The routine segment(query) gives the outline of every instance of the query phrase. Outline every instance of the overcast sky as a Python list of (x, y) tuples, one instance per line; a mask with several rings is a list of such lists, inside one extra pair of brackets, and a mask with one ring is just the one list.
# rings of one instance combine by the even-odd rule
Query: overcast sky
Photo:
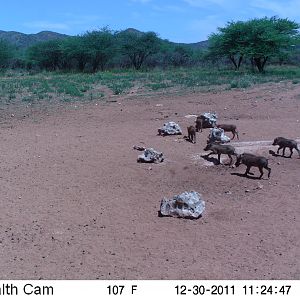
[(162, 38), (177, 42), (191, 43), (206, 40), (209, 34), (216, 32), (217, 27), (222, 27), (229, 21), (247, 20), (255, 17), (276, 16), (289, 19), (300, 23), (300, 0), (112, 0), (108, 1), (96, 0), (53, 0), (49, 1), (37, 0), (1, 0), (0, 21), (0, 30), (11, 31), (17, 31), (25, 33), (35, 33), (46, 30), (73, 35), (81, 34), (88, 30), (99, 29), (107, 25), (114, 30), (122, 30), (130, 27), (143, 31), (154, 31)]

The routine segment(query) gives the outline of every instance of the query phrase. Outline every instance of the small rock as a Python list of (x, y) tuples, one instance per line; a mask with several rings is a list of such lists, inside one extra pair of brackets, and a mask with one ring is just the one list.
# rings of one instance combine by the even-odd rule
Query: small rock
[(225, 191), (225, 194), (231, 195), (233, 193), (230, 191)]
[(263, 188), (263, 185), (260, 183), (258, 183), (258, 188), (261, 189)]
[(278, 162), (276, 163), (279, 165), (282, 163)]
[(155, 151), (155, 150), (151, 148), (148, 148), (144, 150), (143, 154), (138, 156), (137, 162), (142, 163), (157, 163), (162, 162), (164, 161), (164, 157), (162, 152)]
[(145, 147), (139, 146), (134, 145), (133, 148), (134, 149), (140, 151), (144, 151), (145, 149)]
[(190, 115), (186, 115), (185, 118), (197, 118), (197, 115), (189, 114)]
[(248, 193), (251, 191), (248, 189), (246, 189), (245, 192)]

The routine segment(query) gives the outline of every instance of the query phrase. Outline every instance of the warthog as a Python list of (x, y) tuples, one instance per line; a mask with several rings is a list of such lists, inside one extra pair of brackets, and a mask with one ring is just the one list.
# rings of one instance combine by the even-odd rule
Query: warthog
[(291, 139), (287, 139), (283, 137), (278, 137), (276, 138), (275, 138), (272, 145), (274, 145), (272, 146), (278, 145), (279, 147), (277, 151), (277, 155), (278, 154), (280, 149), (283, 149), (282, 156), (286, 155), (285, 154), (285, 149), (288, 148), (290, 149), (290, 155), (289, 157), (290, 159), (293, 153), (293, 149), (295, 148), (299, 155), (300, 158), (300, 151), (298, 148), (297, 143), (296, 141)]
[(220, 160), (221, 154), (227, 154), (230, 159), (230, 161), (229, 165), (233, 164), (232, 163), (232, 155), (237, 156), (237, 154), (234, 147), (230, 145), (226, 145), (211, 143), (210, 143), (204, 148), (204, 152), (205, 151), (211, 150), (212, 152), (207, 155), (208, 158), (211, 154), (216, 154), (218, 155), (218, 159), (219, 165), (221, 162)]
[(253, 154), (248, 153), (244, 153), (237, 156), (237, 162), (236, 160), (235, 166), (237, 167), (241, 164), (243, 164), (247, 166), (246, 173), (245, 171), (244, 175), (247, 176), (252, 166), (253, 167), (258, 167), (259, 170), (261, 174), (259, 178), (260, 179), (262, 178), (263, 174), (263, 169), (264, 167), (267, 171), (268, 169), (268, 178), (270, 178), (271, 168), (268, 167), (268, 159), (262, 156), (257, 156)]
[(192, 126), (187, 127), (188, 134), (188, 138), (190, 142), (195, 143), (196, 143), (196, 130), (195, 126), (191, 125)]
[(218, 128), (222, 128), (224, 131), (225, 132), (232, 132), (233, 136), (232, 139), (236, 138), (235, 137), (235, 134), (239, 140), (239, 138), (238, 133), (236, 125), (232, 124), (221, 124), (217, 125)]
[(201, 115), (196, 118), (196, 129), (197, 133), (198, 131), (202, 132), (203, 130), (201, 129), (206, 128), (213, 128), (214, 126), (214, 124), (210, 124), (209, 121), (208, 123), (204, 116)]

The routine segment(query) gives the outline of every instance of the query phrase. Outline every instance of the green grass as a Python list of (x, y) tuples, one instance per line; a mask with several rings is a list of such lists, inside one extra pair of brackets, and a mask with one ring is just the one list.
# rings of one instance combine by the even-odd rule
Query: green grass
[(218, 86), (223, 89), (249, 88), (254, 85), (270, 82), (276, 82), (288, 80), (295, 84), (300, 83), (300, 68), (289, 66), (268, 66), (265, 73), (261, 74), (253, 72), (249, 70), (235, 71), (228, 69), (216, 70), (218, 69), (192, 68), (183, 68), (164, 70), (139, 71), (129, 70), (119, 70), (100, 72), (94, 74), (80, 73), (67, 73), (51, 72), (31, 73), (23, 71), (18, 73), (13, 71), (1, 72), (0, 77), (0, 102), (4, 103), (9, 102), (9, 103), (21, 101), (26, 102), (55, 100), (65, 102), (92, 100), (105, 98), (105, 92), (101, 87), (109, 88), (113, 94), (117, 95), (129, 93), (131, 88), (137, 85), (146, 91), (157, 91), (161, 89), (167, 90), (170, 88), (192, 90), (211, 90)]
[(173, 85), (163, 82), (160, 82), (156, 83), (151, 83), (147, 84), (147, 88), (148, 86), (151, 90), (155, 90), (154, 91), (159, 89), (171, 87)]

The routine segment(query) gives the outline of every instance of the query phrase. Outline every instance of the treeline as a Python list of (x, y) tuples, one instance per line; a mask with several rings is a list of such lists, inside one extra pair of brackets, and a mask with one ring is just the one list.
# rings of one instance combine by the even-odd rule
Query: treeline
[(13, 46), (8, 44), (4, 41), (0, 41), (0, 68), (10, 67), (52, 71), (56, 70), (67, 71), (94, 72), (112, 69), (127, 69), (131, 68), (135, 69), (160, 67), (162, 68), (196, 66), (218, 66), (231, 65), (235, 70), (239, 70), (241, 65), (250, 66), (260, 72), (264, 71), (267, 62), (272, 63), (280, 63), (299, 64), (300, 59), (299, 44), (299, 26), (296, 22), (275, 17), (268, 17), (246, 21), (229, 22), (224, 28), (218, 28), (217, 32), (210, 35), (208, 42), (208, 47), (202, 49), (182, 44), (176, 44), (159, 38), (156, 33), (152, 32), (143, 33), (136, 30), (113, 31), (106, 27), (100, 30), (89, 31), (81, 35), (59, 40), (52, 40), (36, 44), (30, 47), (23, 53), (14, 50)]
[(194, 49), (186, 45), (175, 44), (159, 38), (156, 33), (152, 32), (143, 33), (135, 30), (131, 30), (115, 32), (107, 28), (100, 29), (102, 30), (89, 31), (82, 35), (70, 37), (59, 40), (52, 40), (35, 44), (22, 53), (13, 50), (13, 46), (3, 41), (0, 42), (0, 67), (7, 67), (33, 69), (53, 71), (56, 70), (88, 72), (93, 72), (102, 71), (115, 68), (133, 68), (137, 70), (142, 68), (165, 67), (174, 66), (174, 67), (204, 64), (206, 52), (200, 49)]

